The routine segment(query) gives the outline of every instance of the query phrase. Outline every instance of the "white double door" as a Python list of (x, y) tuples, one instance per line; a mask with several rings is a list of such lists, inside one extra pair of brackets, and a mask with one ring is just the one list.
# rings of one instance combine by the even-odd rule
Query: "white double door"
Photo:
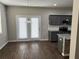
[(17, 26), (16, 25), (17, 29), (17, 38), (20, 39), (34, 39), (32, 40), (36, 39), (34, 40), (40, 39), (40, 24), (41, 26), (40, 21), (41, 20), (40, 16), (17, 16), (17, 22), (16, 20), (17, 24), (16, 22)]

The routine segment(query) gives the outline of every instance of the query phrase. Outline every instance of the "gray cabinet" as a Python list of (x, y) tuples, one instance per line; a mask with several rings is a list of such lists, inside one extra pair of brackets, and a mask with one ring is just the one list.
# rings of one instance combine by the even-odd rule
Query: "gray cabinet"
[(63, 38), (58, 37), (58, 49), (62, 55), (63, 49)]
[(56, 35), (60, 32), (54, 31), (48, 31), (49, 35), (48, 33), (49, 39), (51, 41), (58, 41), (58, 36)]
[(58, 34), (58, 50), (62, 55), (63, 56), (69, 56), (70, 50), (70, 34)]
[(62, 21), (63, 23), (63, 20), (68, 19), (69, 19), (69, 25), (71, 25), (72, 20), (72, 16), (70, 15), (50, 15), (49, 18), (49, 24), (52, 25), (63, 25)]
[(50, 41), (54, 41), (57, 42), (58, 40), (58, 35), (56, 34), (70, 34), (70, 32), (66, 32), (54, 31), (48, 31), (48, 37)]

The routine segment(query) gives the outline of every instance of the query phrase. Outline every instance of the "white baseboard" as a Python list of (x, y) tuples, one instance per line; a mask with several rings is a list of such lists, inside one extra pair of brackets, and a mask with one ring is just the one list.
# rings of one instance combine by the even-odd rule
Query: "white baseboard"
[(4, 45), (5, 47), (8, 42), (5, 43), (5, 44), (0, 47), (0, 50), (3, 49)]
[(22, 42), (33, 41), (48, 41), (48, 39), (42, 39), (40, 40), (10, 40), (0, 47), (0, 50), (4, 48), (4, 45), (5, 47), (7, 43), (10, 42)]
[(44, 39), (36, 40), (21, 40), (17, 39), (19, 40), (10, 40), (7, 42), (22, 42), (33, 41), (48, 41), (48, 39)]

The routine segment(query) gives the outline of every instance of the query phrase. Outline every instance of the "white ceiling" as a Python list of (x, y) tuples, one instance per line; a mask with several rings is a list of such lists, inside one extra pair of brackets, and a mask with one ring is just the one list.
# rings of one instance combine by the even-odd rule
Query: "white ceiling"
[[(40, 7), (72, 7), (73, 5), (73, 0), (0, 0), (0, 2), (6, 4), (4, 5), (8, 5), (11, 6), (9, 5), (14, 6), (27, 6)], [(57, 6), (54, 6), (54, 4), (57, 4)]]

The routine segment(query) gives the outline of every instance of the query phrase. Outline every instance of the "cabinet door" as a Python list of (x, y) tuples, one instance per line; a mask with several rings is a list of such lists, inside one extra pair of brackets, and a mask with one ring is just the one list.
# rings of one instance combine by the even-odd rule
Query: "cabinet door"
[(51, 32), (51, 41), (58, 41), (58, 35), (57, 37), (58, 32)]
[(68, 19), (69, 19), (69, 21), (68, 25), (71, 25), (72, 21), (72, 17), (73, 16), (69, 15), (65, 17)]
[(48, 31), (48, 38), (50, 42), (51, 40), (51, 31)]
[(59, 37), (58, 40), (58, 49), (60, 53), (62, 53), (63, 45), (63, 39)]
[(61, 18), (60, 16), (52, 15), (50, 16), (49, 17), (49, 24), (52, 25), (62, 25), (60, 24), (61, 20), (60, 22)]
[(66, 40), (65, 38), (65, 47), (64, 54), (69, 54), (70, 52), (70, 40)]
[(52, 25), (63, 25), (63, 20), (68, 19), (69, 19), (69, 25), (71, 25), (72, 20), (71, 22), (72, 18), (72, 16), (70, 15), (50, 15), (49, 18), (49, 24)]

